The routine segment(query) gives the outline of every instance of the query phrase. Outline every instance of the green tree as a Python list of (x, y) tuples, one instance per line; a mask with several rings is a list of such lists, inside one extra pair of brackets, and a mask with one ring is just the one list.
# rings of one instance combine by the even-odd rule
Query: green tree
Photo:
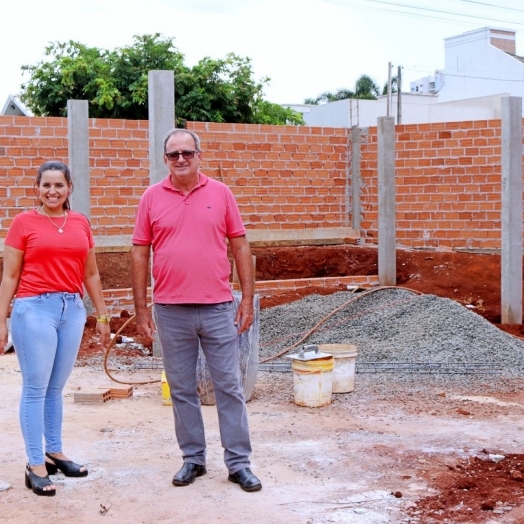
[(21, 68), (30, 75), (29, 81), (22, 85), (21, 99), (36, 115), (51, 116), (66, 116), (68, 99), (88, 99), (90, 116), (101, 118), (148, 119), (148, 70), (173, 70), (175, 74), (175, 94), (177, 125), (184, 125), (185, 121), (237, 122), (241, 123), (304, 124), (301, 115), (291, 110), (286, 110), (263, 99), (263, 89), (269, 82), (269, 78), (263, 78), (259, 83), (254, 80), (250, 59), (230, 54), (224, 59), (213, 60), (205, 57), (191, 69), (184, 64), (184, 56), (174, 45), (174, 38), (164, 37), (158, 34), (135, 36), (132, 45), (111, 51), (88, 47), (78, 42), (53, 43), (45, 49), (46, 59), (34, 65), (25, 65)]
[(254, 119), (257, 123), (268, 124), (304, 125), (302, 114), (295, 111), (290, 108), (285, 108), (279, 105), (261, 99), (257, 104)]
[(375, 99), (379, 96), (380, 92), (380, 88), (373, 80), (370, 76), (364, 74), (359, 77), (356, 82), (355, 87), (355, 98), (366, 99)]
[(213, 60), (207, 57), (201, 60), (191, 69), (177, 77), (177, 103), (176, 108), (177, 116), (182, 115), (182, 120), (197, 121), (281, 124), (304, 124), (301, 114), (263, 99), (263, 89), (270, 79), (264, 78), (258, 83), (254, 81), (250, 58), (240, 57), (230, 52), (225, 59)]
[(173, 70), (177, 76), (185, 73), (188, 69), (184, 64), (184, 55), (175, 48), (172, 38), (166, 38), (156, 33), (155, 35), (134, 36), (134, 45), (115, 49), (110, 55), (110, 65), (108, 81), (114, 84), (118, 93), (114, 99), (113, 109), (110, 113), (105, 112), (104, 116), (108, 118), (139, 119), (148, 119), (148, 70)]
[(355, 97), (355, 93), (350, 90), (345, 88), (341, 88), (334, 93), (330, 92), (325, 92), (315, 98), (307, 98), (303, 103), (317, 105), (321, 103), (331, 102)]
[[(392, 94), (393, 93), (397, 93), (398, 91), (398, 77), (394, 75), (391, 79)], [(388, 93), (388, 84), (386, 81), (383, 86), (382, 95), (387, 95)]]
[(380, 92), (380, 88), (373, 80), (370, 76), (363, 74), (357, 80), (355, 84), (355, 89), (351, 90), (346, 88), (341, 88), (334, 93), (330, 92), (325, 92), (315, 98), (309, 98), (305, 99), (304, 103), (317, 105), (317, 104), (352, 98), (369, 99), (376, 99)]
[(61, 116), (65, 115), (66, 108), (64, 101), (71, 99), (89, 98), (94, 106), (102, 104), (112, 103), (113, 96), (108, 95), (114, 88), (106, 80), (108, 76), (107, 51), (87, 47), (79, 43), (71, 41), (67, 43), (53, 43), (45, 49), (45, 56), (54, 56), (54, 61), (43, 61), (37, 66), (22, 66), (22, 70), (29, 72), (31, 76), (30, 81), (22, 86), (21, 100), (37, 115)]

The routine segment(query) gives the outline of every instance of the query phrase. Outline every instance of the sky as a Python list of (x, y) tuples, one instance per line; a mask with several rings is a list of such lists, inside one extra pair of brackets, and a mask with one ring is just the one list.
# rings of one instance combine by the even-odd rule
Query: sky
[(10, 94), (18, 95), (26, 77), (21, 70), (21, 65), (34, 65), (45, 59), (44, 50), (49, 43), (73, 40), (91, 47), (110, 49), (132, 45), (134, 35), (159, 33), (165, 37), (175, 37), (174, 44), (185, 57), (185, 65), (192, 66), (204, 57), (223, 58), (230, 52), (251, 59), (255, 80), (271, 78), (264, 91), (266, 100), (281, 104), (299, 104), (326, 91), (334, 92), (341, 88), (353, 89), (358, 76), (368, 74), (382, 87), (387, 80), (389, 62), (395, 75), (402, 66), (402, 91), (409, 91), (409, 82), (431, 74), (444, 67), (444, 39), (486, 26), (516, 31), (517, 54), (524, 55), (524, 2), (520, 0), (360, 0), (50, 0), (27, 0), (23, 2), (3, 2), (0, 8), (0, 110)]

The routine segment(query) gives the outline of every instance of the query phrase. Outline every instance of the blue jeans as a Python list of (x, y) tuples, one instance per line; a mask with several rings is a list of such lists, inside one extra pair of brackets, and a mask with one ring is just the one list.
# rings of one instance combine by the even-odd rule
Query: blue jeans
[(30, 466), (44, 464), (43, 436), (45, 439), (45, 451), (52, 453), (62, 452), (62, 430), (63, 408), (62, 392), (74, 366), (81, 341), (86, 319), (86, 312), (80, 295), (76, 293), (57, 292), (24, 298), (15, 298), (11, 315), (11, 333), (22, 376), (22, 390), (20, 406), (20, 423)]
[(233, 302), (216, 304), (177, 305), (165, 304), (155, 304), (155, 317), (162, 349), (164, 366), (172, 397), (176, 436), (184, 461), (202, 465), (206, 463), (206, 447), (204, 427), (199, 396), (197, 392), (197, 364), (199, 345), (205, 355), (215, 394), (222, 447), (224, 448), (224, 461), (230, 474), (250, 466), (249, 458), (251, 451), (247, 414), (242, 385), (239, 357), (238, 332), (234, 323), (235, 307)]

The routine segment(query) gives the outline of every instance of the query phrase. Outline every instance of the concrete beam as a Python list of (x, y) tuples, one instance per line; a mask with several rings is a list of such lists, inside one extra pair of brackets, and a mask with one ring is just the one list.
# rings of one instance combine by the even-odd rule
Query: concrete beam
[(70, 199), (72, 209), (85, 215), (90, 219), (90, 187), (89, 164), (89, 109), (87, 100), (67, 100), (67, 107), (68, 137), (68, 147), (69, 165), (73, 182), (73, 192)]
[[(150, 172), (150, 185), (159, 182), (167, 176), (168, 171), (163, 158), (164, 149), (163, 142), (167, 132), (175, 126), (174, 71), (165, 71), (153, 70), (148, 72), (148, 106), (149, 128), (149, 150)], [(159, 357), (162, 353), (160, 342), (157, 340), (153, 340), (153, 356)], [(152, 285), (154, 285), (154, 280), (151, 276)]]
[[(251, 246), (280, 246), (323, 245), (334, 245), (348, 243), (356, 243), (360, 238), (357, 232), (351, 228), (342, 228), (305, 229), (297, 230), (248, 230), (247, 236)], [(94, 236), (96, 252), (128, 252), (131, 248), (131, 235), (99, 236)], [(3, 251), (4, 241), (0, 238), (0, 259), (3, 255)]]
[(362, 217), (361, 200), (361, 186), (362, 182), (361, 177), (361, 129), (354, 125), (351, 130), (351, 209), (352, 221), (351, 223), (353, 230), (360, 231)]
[(395, 174), (395, 117), (380, 117), (377, 124), (378, 138), (378, 262), (379, 286), (396, 286), (396, 215), (395, 211), (396, 197)]
[(271, 246), (314, 245), (324, 245), (348, 243), (356, 243), (360, 238), (359, 233), (352, 228), (346, 227), (332, 228), (280, 230), (247, 230), (247, 237), (251, 246)]
[(501, 323), (506, 324), (522, 324), (522, 257), (523, 211), (522, 196), (523, 192), (522, 171), (522, 158), (523, 154), (522, 143), (522, 99), (518, 97), (503, 97), (501, 111), (501, 147), (502, 191), (501, 200), (502, 204), (501, 227), (502, 240), (501, 251)]
[(163, 159), (163, 141), (167, 132), (175, 126), (174, 76), (174, 71), (160, 71), (154, 70), (148, 72), (148, 95), (149, 139), (150, 183), (153, 184), (162, 180), (167, 176), (168, 171)]

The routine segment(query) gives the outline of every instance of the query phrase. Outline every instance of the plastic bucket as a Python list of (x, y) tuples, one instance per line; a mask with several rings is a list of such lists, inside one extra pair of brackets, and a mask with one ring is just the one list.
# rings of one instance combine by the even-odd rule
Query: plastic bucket
[(334, 357), (332, 355), (321, 358), (303, 361), (305, 360), (293, 359), (292, 366), (294, 385), (294, 401), (296, 405), (307, 407), (318, 407), (330, 405), (332, 397), (332, 378), (334, 363)]
[(330, 354), (334, 357), (333, 382), (332, 393), (347, 393), (354, 391), (355, 377), (355, 365), (357, 353), (356, 346), (347, 344), (324, 344), (318, 346), (322, 352)]

